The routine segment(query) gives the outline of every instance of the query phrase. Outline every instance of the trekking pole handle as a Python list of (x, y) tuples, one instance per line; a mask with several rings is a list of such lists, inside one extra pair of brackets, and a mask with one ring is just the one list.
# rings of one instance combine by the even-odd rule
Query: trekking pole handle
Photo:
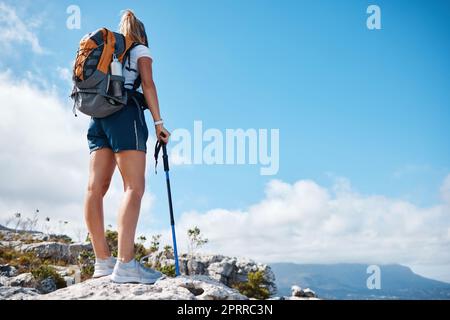
[[(169, 171), (169, 166), (167, 150), (166, 145), (163, 141), (159, 140), (161, 141), (159, 141), (162, 147), (163, 151), (163, 157), (162, 155), (163, 161), (164, 171), (167, 172)], [(160, 136), (164, 138), (166, 137), (166, 136), (163, 131), (162, 133), (161, 131)]]
[(164, 143), (162, 143), (163, 154), (162, 159), (163, 157), (163, 161), (164, 171), (167, 172), (169, 171), (169, 164), (167, 151), (166, 144)]

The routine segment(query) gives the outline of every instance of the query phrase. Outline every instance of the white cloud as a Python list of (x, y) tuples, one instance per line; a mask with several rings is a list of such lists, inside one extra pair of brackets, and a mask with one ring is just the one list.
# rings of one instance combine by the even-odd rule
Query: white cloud
[(69, 69), (69, 68), (62, 67), (58, 66), (56, 72), (57, 70), (58, 75), (61, 79), (69, 82), (72, 83), (72, 73)]
[[(204, 251), (218, 252), (230, 255), (246, 256), (266, 262), (288, 261), (302, 263), (323, 263), (346, 262), (377, 263), (399, 263), (417, 267), (423, 271), (428, 267), (447, 268), (446, 279), (450, 280), (450, 210), (448, 202), (429, 207), (419, 207), (409, 202), (378, 195), (361, 195), (353, 190), (348, 180), (338, 179), (336, 184), (330, 188), (325, 188), (312, 181), (302, 180), (289, 184), (275, 179), (268, 183), (264, 199), (245, 210), (236, 210), (216, 209), (203, 213), (193, 211), (184, 213), (179, 220), (178, 227), (181, 247), (187, 243), (185, 236), (187, 228), (197, 225), (211, 242)], [(442, 193), (449, 195), (450, 174), (445, 181)]]
[(65, 67), (57, 66), (56, 71), (56, 73), (59, 79), (63, 80), (63, 81), (65, 84), (64, 88), (65, 87), (67, 88), (67, 92), (71, 93), (73, 85), (72, 74), (72, 70), (67, 67)]
[(0, 1), (0, 43), (3, 48), (1, 49), (10, 49), (12, 44), (21, 44), (25, 43), (31, 46), (34, 53), (41, 54), (45, 53), (45, 51), (41, 45), (37, 36), (32, 30), (42, 23), (32, 18), (28, 24), (18, 16), (15, 9)]
[[(4, 223), (7, 218), (17, 211), (29, 216), (39, 207), (42, 218), (49, 216), (54, 221), (53, 230), (58, 231), (58, 220), (68, 220), (71, 236), (78, 228), (84, 228), (83, 217), (83, 199), (88, 176), (89, 153), (86, 137), (89, 118), (80, 114), (76, 119), (73, 115), (70, 102), (62, 103), (55, 92), (31, 86), (28, 80), (17, 81), (12, 78), (10, 73), (2, 73), (0, 77), (0, 100), (3, 101), (0, 119), (0, 144), (2, 149), (0, 156), (0, 223)], [(105, 224), (115, 224), (117, 209), (122, 196), (122, 182), (117, 169), (111, 187), (105, 200)], [(147, 192), (141, 209), (149, 213), (153, 200), (153, 196)]]

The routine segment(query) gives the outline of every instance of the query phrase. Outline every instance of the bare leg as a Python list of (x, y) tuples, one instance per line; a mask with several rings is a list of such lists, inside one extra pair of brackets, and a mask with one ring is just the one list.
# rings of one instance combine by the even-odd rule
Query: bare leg
[(145, 171), (146, 155), (143, 151), (127, 150), (115, 154), (117, 164), (122, 176), (124, 187), (124, 196), (119, 210), (118, 221), (118, 257), (121, 262), (130, 262), (134, 257), (134, 242), (137, 223), (142, 199), (145, 189)]
[(90, 168), (90, 172), (84, 207), (85, 219), (96, 257), (100, 259), (107, 259), (111, 255), (105, 237), (103, 206), (103, 198), (109, 187), (116, 164), (114, 154), (110, 148), (102, 148), (91, 153)]

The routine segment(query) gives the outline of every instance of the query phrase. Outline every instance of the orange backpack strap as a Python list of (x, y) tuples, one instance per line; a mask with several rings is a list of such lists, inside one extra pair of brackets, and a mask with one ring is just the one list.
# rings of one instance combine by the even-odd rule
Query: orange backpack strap
[(97, 67), (98, 70), (105, 74), (107, 74), (109, 69), (110, 63), (113, 55), (115, 51), (115, 38), (114, 33), (103, 27), (102, 32), (103, 32), (104, 44), (104, 48)]
[(123, 64), (125, 62), (124, 60), (128, 55), (129, 57), (129, 50), (131, 50), (136, 44), (136, 43), (132, 41), (129, 37), (124, 37), (125, 41), (125, 48), (122, 54), (118, 56), (119, 61)]

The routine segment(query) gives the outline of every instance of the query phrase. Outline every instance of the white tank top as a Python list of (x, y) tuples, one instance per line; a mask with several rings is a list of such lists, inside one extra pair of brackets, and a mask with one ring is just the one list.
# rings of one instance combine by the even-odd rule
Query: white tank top
[(125, 79), (124, 87), (128, 89), (132, 89), (134, 82), (137, 78), (139, 74), (138, 60), (142, 57), (147, 57), (152, 58), (149, 48), (143, 45), (138, 45), (132, 49), (131, 49), (129, 57), (130, 61), (128, 63), (128, 59), (122, 63), (124, 63), (123, 67), (123, 75)]

